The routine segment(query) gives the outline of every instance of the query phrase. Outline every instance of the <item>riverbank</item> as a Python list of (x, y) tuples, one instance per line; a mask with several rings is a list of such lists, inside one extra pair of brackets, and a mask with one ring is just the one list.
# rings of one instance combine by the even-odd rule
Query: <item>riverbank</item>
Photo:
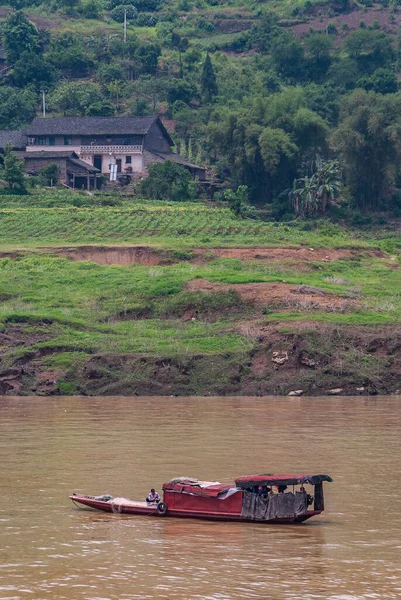
[(101, 206), (96, 198), (93, 206), (75, 207), (77, 195), (56, 193), (6, 205), (7, 199), (0, 199), (2, 226), (0, 234), (0, 353), (0, 392), (4, 394), (173, 395), (245, 395), (286, 394), (295, 391), (309, 395), (394, 393), (401, 388), (401, 274), (397, 246), (392, 232), (387, 239), (364, 236), (325, 222), (308, 232), (303, 224), (292, 226), (237, 219), (227, 209), (198, 204), (177, 204), (127, 201), (117, 207)]

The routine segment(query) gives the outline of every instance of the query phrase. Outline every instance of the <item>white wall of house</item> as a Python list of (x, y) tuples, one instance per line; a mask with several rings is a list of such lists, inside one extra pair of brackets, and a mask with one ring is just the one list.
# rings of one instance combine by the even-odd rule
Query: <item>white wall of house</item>
[[(101, 170), (103, 174), (110, 174), (110, 164), (117, 164), (117, 160), (121, 160), (121, 173), (129, 172), (136, 173), (142, 173), (143, 165), (143, 155), (136, 153), (134, 154), (102, 154), (102, 161)], [(80, 159), (89, 164), (94, 165), (94, 155), (81, 155)], [(127, 160), (127, 157), (130, 157), (131, 161)]]

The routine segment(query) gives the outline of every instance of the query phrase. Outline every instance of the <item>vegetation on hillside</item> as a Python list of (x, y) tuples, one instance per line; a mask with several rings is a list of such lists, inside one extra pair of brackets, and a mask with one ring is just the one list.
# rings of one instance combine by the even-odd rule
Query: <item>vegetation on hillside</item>
[[(9, 69), (3, 74), (0, 87), (0, 128), (23, 127), (40, 108), (41, 90), (46, 90), (49, 115), (141, 115), (155, 112), (164, 116), (174, 133), (178, 151), (192, 161), (207, 164), (216, 178), (227, 187), (247, 186), (249, 201), (260, 206), (269, 205), (276, 220), (288, 219), (295, 212), (307, 215), (323, 212), (335, 197), (329, 194), (303, 208), (298, 201), (309, 194), (290, 194), (295, 182), (317, 180), (316, 163), (338, 164), (342, 183), (337, 196), (364, 210), (400, 210), (401, 92), (397, 91), (400, 60), (398, 29), (401, 19), (397, 1), (366, 2), (358, 4), (355, 0), (298, 0), (294, 2), (267, 0), (261, 4), (231, 0), (223, 5), (215, 0), (136, 0), (132, 6), (111, 0), (10, 0), (10, 7), (17, 10), (8, 13), (2, 23), (1, 34)], [(123, 34), (124, 13), (128, 20), (126, 40)], [(364, 15), (355, 26), (355, 15)]]

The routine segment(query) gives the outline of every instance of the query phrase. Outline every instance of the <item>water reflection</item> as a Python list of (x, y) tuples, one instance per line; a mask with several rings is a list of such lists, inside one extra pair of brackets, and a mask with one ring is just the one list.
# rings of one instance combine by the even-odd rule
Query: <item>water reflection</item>
[[(400, 452), (399, 429), (401, 409), (398, 398), (210, 398), (204, 399), (166, 398), (5, 398), (0, 398), (0, 475), (2, 483), (2, 502), (0, 506), (0, 600), (32, 598), (36, 600), (174, 599), (230, 600), (259, 598), (354, 600), (369, 598), (401, 598), (400, 533), (401, 483), (397, 474)], [(73, 490), (99, 494), (107, 492), (134, 498), (143, 498), (152, 486), (160, 488), (162, 481), (179, 474), (229, 482), (241, 474), (290, 470), (329, 472), (335, 483), (326, 485), (326, 513), (302, 526), (276, 526), (111, 515), (77, 510), (66, 497)]]

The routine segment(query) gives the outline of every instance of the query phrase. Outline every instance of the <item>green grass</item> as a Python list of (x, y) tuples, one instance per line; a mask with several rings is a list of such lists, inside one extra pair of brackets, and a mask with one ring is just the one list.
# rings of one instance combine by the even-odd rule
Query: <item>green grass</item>
[[(76, 193), (71, 194), (54, 191), (20, 197), (0, 196), (0, 248), (32, 248), (36, 246), (47, 245), (112, 243), (117, 244), (131, 243), (178, 248), (225, 246), (248, 246), (305, 245), (317, 247), (359, 247), (380, 246), (380, 241), (364, 239), (345, 229), (334, 227), (306, 231), (302, 223), (282, 224), (237, 218), (228, 208), (211, 207), (201, 203), (173, 203), (139, 200), (122, 200), (114, 196), (88, 196)], [(106, 203), (118, 203), (118, 206), (101, 206)]]
[[(91, 197), (77, 193), (70, 194), (56, 190), (24, 197), (0, 197), (0, 248), (17, 253), (0, 259), (0, 330), (15, 340), (2, 346), (3, 364), (8, 366), (27, 355), (42, 368), (72, 373), (80, 369), (89, 357), (96, 354), (156, 357), (243, 357), (257, 346), (257, 336), (251, 327), (272, 323), (318, 322), (345, 325), (381, 326), (399, 322), (401, 314), (401, 271), (396, 260), (371, 257), (366, 249), (380, 245), (380, 240), (357, 237), (349, 230), (319, 224), (311, 231), (305, 229), (304, 224), (286, 225), (238, 219), (226, 208), (208, 206), (202, 203), (173, 203), (127, 199), (103, 195)], [(224, 284), (286, 283), (293, 287), (302, 284), (314, 286), (341, 297), (356, 297), (355, 303), (341, 312), (326, 312), (325, 308), (307, 309), (273, 305), (252, 307), (246, 304), (238, 293), (225, 289)], [(162, 266), (102, 266), (88, 261), (76, 262), (51, 254), (51, 245), (111, 244), (143, 244), (172, 250), (173, 264)], [(293, 262), (217, 258), (207, 248), (231, 246), (301, 246), (312, 247), (360, 247), (349, 259), (302, 264), (299, 270)], [(222, 285), (211, 294), (188, 291), (186, 284), (195, 278)], [(205, 246), (204, 261), (194, 261), (193, 249)], [(118, 206), (101, 206), (116, 201)], [(393, 237), (392, 248), (399, 242)], [(38, 248), (48, 245), (46, 252)]]

